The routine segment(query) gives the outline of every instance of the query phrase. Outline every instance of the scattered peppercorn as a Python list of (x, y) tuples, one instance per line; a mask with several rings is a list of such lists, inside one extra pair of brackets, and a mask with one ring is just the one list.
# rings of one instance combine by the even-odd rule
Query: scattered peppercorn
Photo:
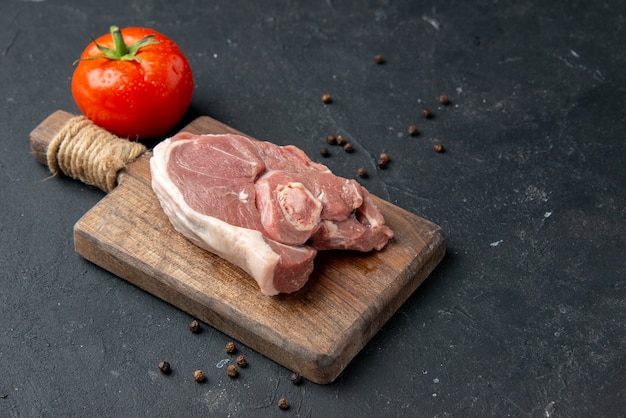
[(329, 157), (331, 155), (329, 150), (327, 150), (329, 149), (325, 147), (320, 150), (320, 155), (323, 157)]
[(236, 360), (238, 366), (244, 368), (242, 367), (247, 367), (247, 360), (245, 356), (243, 355), (239, 355)]
[(297, 385), (301, 383), (302, 379), (300, 374), (296, 372), (293, 372), (290, 377), (291, 382), (295, 385)]
[(445, 151), (444, 147), (440, 144), (435, 144), (434, 146), (434, 150), (438, 153), (443, 153)]
[(158, 366), (158, 367), (162, 373), (167, 375), (171, 373), (171, 367), (168, 361), (161, 361)]
[(336, 145), (337, 143), (337, 138), (333, 135), (328, 135), (326, 140), (329, 145)]
[(415, 136), (419, 135), (419, 130), (417, 126), (415, 125), (410, 125), (407, 131), (410, 136)]
[(227, 367), (227, 375), (232, 378), (236, 378), (238, 375), (238, 369), (236, 365), (232, 364)]
[(384, 64), (386, 62), (384, 57), (380, 54), (377, 54), (374, 56), (374, 60), (376, 64)]
[(336, 143), (343, 146), (346, 142), (345, 138), (341, 135), (338, 135), (336, 138)]
[(284, 398), (280, 398), (278, 402), (278, 407), (283, 410), (287, 410), (289, 407), (289, 402)]
[(189, 328), (192, 333), (196, 333), (200, 332), (200, 325), (198, 321), (196, 320), (190, 321)]
[(359, 167), (357, 171), (357, 175), (362, 178), (364, 178), (368, 177), (368, 175), (367, 170), (363, 167)]
[(195, 370), (193, 376), (194, 376), (194, 380), (199, 383), (204, 382), (206, 378), (204, 372), (201, 370)]
[(350, 153), (354, 152), (354, 148), (352, 144), (350, 143), (346, 143), (343, 147), (345, 152)]
[(379, 156), (377, 163), (377, 164), (380, 169), (384, 169), (389, 164), (391, 160), (390, 156), (386, 153), (381, 153)]
[(323, 94), (322, 97), (322, 102), (326, 104), (328, 104), (332, 102), (332, 98), (330, 94)]
[(439, 96), (439, 103), (443, 105), (448, 105), (450, 102), (449, 96), (444, 94)]
[(225, 349), (225, 351), (230, 354), (231, 354), (236, 352), (236, 347), (234, 343), (235, 342), (230, 341), (226, 344)]
[(432, 111), (428, 108), (424, 108), (426, 109), (423, 109), (422, 114), (424, 118), (429, 119), (433, 117)]

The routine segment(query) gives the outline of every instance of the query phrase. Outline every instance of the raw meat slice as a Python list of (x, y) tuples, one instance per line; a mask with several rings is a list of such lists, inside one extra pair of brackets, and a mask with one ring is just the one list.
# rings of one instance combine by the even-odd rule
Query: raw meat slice
[(381, 250), (393, 235), (391, 231), (385, 224), (384, 218), (377, 209), (368, 192), (365, 188), (361, 188), (363, 204), (356, 208), (353, 216), (347, 218), (339, 221), (323, 220), (317, 232), (311, 236), (308, 244), (319, 250), (328, 249), (346, 249), (362, 251)]
[(290, 293), (300, 289), (306, 282), (313, 269), (313, 262), (318, 249), (350, 249), (362, 251), (381, 250), (393, 235), (365, 189), (356, 182), (333, 175), (326, 166), (311, 161), (304, 152), (293, 146), (282, 147), (236, 135), (194, 135), (187, 133), (180, 133), (156, 146), (151, 160), (152, 186), (166, 214), (176, 229), (197, 245), (220, 256), (243, 269), (255, 279), (264, 294)]

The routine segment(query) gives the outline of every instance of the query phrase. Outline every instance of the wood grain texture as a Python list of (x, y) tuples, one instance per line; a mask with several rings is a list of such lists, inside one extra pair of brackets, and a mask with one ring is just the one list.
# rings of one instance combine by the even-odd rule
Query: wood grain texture
[(49, 144), (57, 133), (61, 130), (68, 120), (75, 116), (65, 111), (60, 110), (53, 113), (36, 127), (30, 134), (30, 140), (31, 152), (34, 158), (39, 162), (47, 166), (47, 159), (46, 154)]
[[(383, 251), (364, 254), (351, 251), (320, 251), (315, 261), (315, 269), (305, 287), (294, 294), (269, 297), (261, 294), (255, 281), (242, 270), (218, 257), (195, 246), (172, 228), (150, 186), (149, 151), (121, 171), (118, 177), (118, 186), (76, 223), (74, 230), (76, 251), (85, 258), (207, 323), (235, 339), (314, 382), (324, 384), (332, 382), (438, 264), (445, 252), (445, 240), (441, 227), (374, 196), (375, 201), (396, 236)], [(238, 132), (208, 117), (200, 117), (183, 129), (193, 133), (211, 133)]]

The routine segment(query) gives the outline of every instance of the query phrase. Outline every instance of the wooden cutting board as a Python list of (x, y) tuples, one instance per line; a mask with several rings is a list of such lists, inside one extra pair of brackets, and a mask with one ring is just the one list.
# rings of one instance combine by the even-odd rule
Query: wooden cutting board
[[(316, 383), (331, 383), (439, 263), (445, 252), (445, 239), (440, 227), (420, 217), (374, 196), (375, 201), (396, 236), (383, 251), (364, 254), (350, 251), (321, 251), (315, 261), (315, 269), (305, 287), (294, 294), (269, 297), (261, 294), (255, 281), (243, 271), (220, 258), (193, 245), (172, 227), (151, 188), (149, 165), (151, 152), (147, 152), (119, 172), (117, 186), (79, 220), (74, 227), (75, 249), (80, 255), (103, 268), (183, 310), (260, 353)], [(31, 148), (36, 159), (46, 165), (45, 151), (52, 137), (72, 115), (58, 110), (31, 132)], [(209, 117), (199, 117), (183, 130), (198, 134), (239, 133), (233, 129)]]

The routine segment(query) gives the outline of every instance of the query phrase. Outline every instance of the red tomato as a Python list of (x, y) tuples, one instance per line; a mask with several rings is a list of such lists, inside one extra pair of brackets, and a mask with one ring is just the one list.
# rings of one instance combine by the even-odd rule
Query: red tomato
[(79, 109), (96, 124), (117, 135), (131, 139), (159, 137), (165, 135), (182, 117), (190, 105), (194, 84), (192, 73), (187, 59), (173, 41), (162, 34), (150, 29), (137, 27), (125, 28), (122, 33), (119, 28), (112, 26), (111, 33), (100, 37), (90, 44), (83, 52), (73, 75), (72, 82), (72, 94)]

